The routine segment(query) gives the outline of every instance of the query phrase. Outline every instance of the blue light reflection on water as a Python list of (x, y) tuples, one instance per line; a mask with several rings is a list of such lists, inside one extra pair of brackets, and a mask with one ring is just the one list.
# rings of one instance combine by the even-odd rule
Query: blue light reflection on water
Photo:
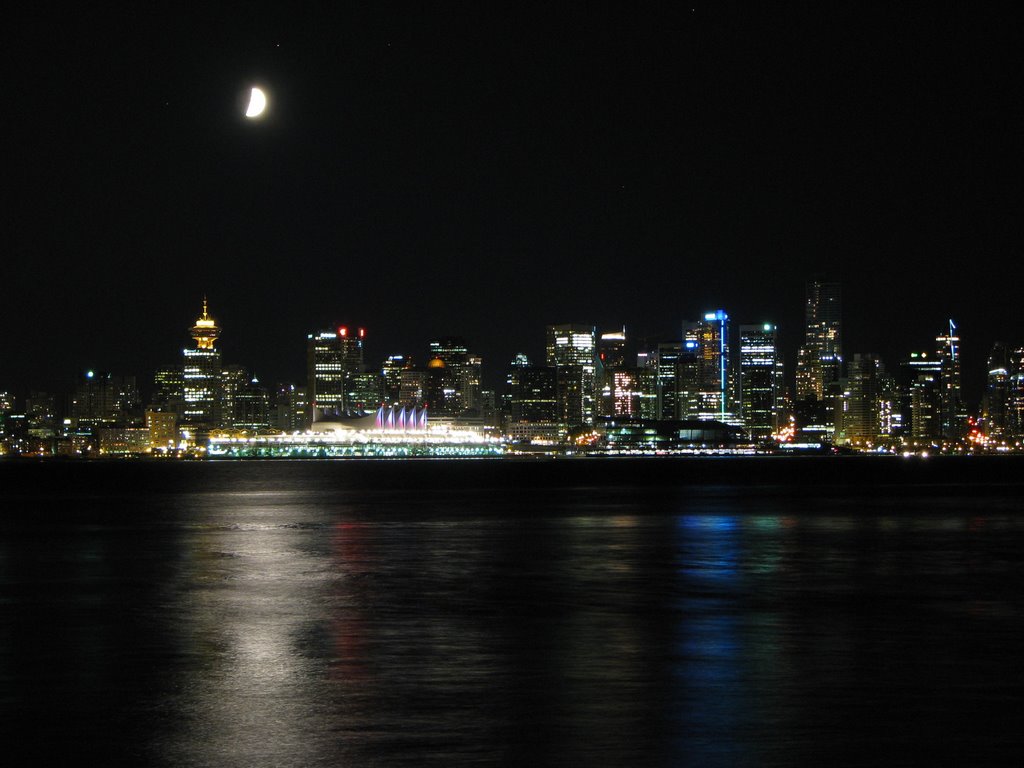
[(27, 517), (0, 540), (6, 615), (0, 641), (5, 727), (58, 719), (77, 735), (76, 751), (130, 764), (136, 760), (178, 765), (480, 764), (485, 763), (624, 765), (792, 764), (827, 757), (833, 765), (891, 760), (905, 744), (935, 742), (951, 755), (1001, 756), (1015, 751), (1014, 732), (1001, 726), (1020, 697), (1021, 557), (1024, 527), (1018, 498), (849, 497), (839, 494), (748, 494), (732, 489), (674, 492), (582, 488), (508, 489), (501, 495), (475, 488), (359, 489), (309, 470), (249, 465), (154, 495), (147, 489), (115, 488), (73, 512), (55, 505), (44, 526)]

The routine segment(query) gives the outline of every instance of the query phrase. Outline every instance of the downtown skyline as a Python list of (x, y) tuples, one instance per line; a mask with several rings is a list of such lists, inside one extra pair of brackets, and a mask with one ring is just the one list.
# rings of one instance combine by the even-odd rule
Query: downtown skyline
[[(950, 316), (964, 330), (964, 385), (973, 400), (980, 394), (986, 357), (994, 342), (1019, 343), (1024, 321), (1018, 295), (1024, 261), (1020, 80), (1016, 33), (1000, 9), (746, 9), (697, 4), (660, 19), (619, 18), (606, 30), (554, 15), (499, 19), (448, 12), (394, 15), (380, 9), (219, 17), (215, 12), (107, 11), (51, 18), (36, 9), (18, 14), (3, 34), (9, 60), (5, 217), (0, 239), (7, 289), (0, 313), (6, 328), (31, 327), (0, 340), (0, 389), (32, 379), (34, 387), (55, 389), (82, 368), (145, 373), (167, 362), (205, 293), (225, 326), (225, 357), (251, 363), (264, 381), (297, 379), (304, 366), (298, 340), (311, 330), (343, 323), (366, 326), (374, 350), (423, 350), (434, 335), (467, 335), (492, 371), (516, 354), (542, 355), (544, 324), (565, 321), (626, 328), (633, 339), (670, 339), (684, 319), (721, 307), (737, 322), (769, 320), (779, 326), (788, 368), (802, 337), (804, 282), (823, 275), (844, 284), (846, 349), (878, 353), (888, 362), (928, 343)], [(268, 90), (268, 113), (258, 122), (245, 120), (237, 98), (256, 82)]]

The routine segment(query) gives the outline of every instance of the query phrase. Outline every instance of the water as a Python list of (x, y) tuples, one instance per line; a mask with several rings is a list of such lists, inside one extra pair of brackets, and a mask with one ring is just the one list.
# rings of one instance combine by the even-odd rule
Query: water
[(11, 764), (98, 760), (107, 765), (739, 765), (1018, 764), (1024, 739), (1017, 731), (1024, 684), (1020, 646), (1024, 621), (1024, 508), (1020, 460), (782, 459), (511, 462), (0, 463), (4, 508), (0, 517), (0, 727)]

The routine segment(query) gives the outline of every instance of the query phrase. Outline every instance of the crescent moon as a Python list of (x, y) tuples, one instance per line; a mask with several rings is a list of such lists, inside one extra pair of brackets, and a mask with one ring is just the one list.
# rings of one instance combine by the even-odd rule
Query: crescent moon
[(255, 118), (264, 112), (267, 102), (266, 96), (260, 88), (254, 87), (251, 90), (250, 100), (245, 113), (245, 117)]

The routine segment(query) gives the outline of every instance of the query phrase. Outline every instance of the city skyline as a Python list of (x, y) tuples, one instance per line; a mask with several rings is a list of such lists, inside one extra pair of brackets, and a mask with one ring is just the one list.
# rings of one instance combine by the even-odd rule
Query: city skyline
[[(697, 4), (660, 19), (617, 19), (612, 33), (555, 15), (501, 19), (444, 12), (396, 16), (377, 10), (223, 18), (212, 12), (22, 13), (4, 31), (10, 76), (4, 86), (12, 114), (1, 128), (8, 151), (3, 252), (8, 287), (0, 311), (7, 328), (30, 323), (34, 344), (13, 333), (0, 340), (0, 387), (9, 388), (31, 376), (52, 389), (82, 368), (147, 372), (167, 363), (203, 294), (213, 297), (228, 334), (227, 358), (259, 362), (264, 381), (297, 379), (305, 358), (293, 339), (336, 324), (365, 325), (384, 354), (421, 349), (435, 336), (467, 334), (489, 365), (544, 351), (532, 330), (553, 322), (586, 322), (651, 340), (672, 338), (680, 320), (722, 306), (737, 323), (773, 322), (790, 369), (803, 332), (804, 282), (824, 275), (844, 285), (845, 349), (893, 359), (929, 343), (939, 325), (954, 316), (964, 332), (964, 386), (977, 398), (992, 343), (1019, 344), (1024, 326), (1017, 290), (1022, 276), (1022, 106), (1014, 94), (1022, 73), (1014, 34), (999, 10), (837, 9), (733, 9)], [(266, 88), (269, 109), (259, 121), (248, 121), (237, 99), (256, 83)]]
[[(511, 343), (516, 352), (505, 361), (484, 358), (482, 387), (498, 391), (508, 371), (524, 354), (532, 366), (559, 364), (552, 351), (552, 328), (591, 329), (597, 338), (608, 332), (617, 339), (617, 350), (627, 355), (625, 366), (644, 366), (643, 360), (663, 347), (686, 342), (687, 337), (696, 339), (701, 323), (725, 329), (726, 366), (714, 376), (722, 378), (721, 390), (725, 391), (725, 377), (733, 366), (738, 374), (744, 328), (769, 327), (785, 371), (782, 378), (786, 393), (798, 399), (802, 397), (800, 380), (801, 354), (818, 329), (817, 317), (808, 310), (808, 296), (803, 304), (805, 320), (798, 333), (781, 334), (781, 327), (770, 319), (748, 319), (731, 317), (727, 308), (693, 312), (676, 323), (676, 330), (661, 336), (636, 337), (626, 324), (607, 328), (591, 323), (544, 324)], [(425, 341), (413, 349), (409, 343), (390, 350), (378, 347), (372, 328), (332, 322), (309, 330), (292, 344), (292, 356), (299, 349), (303, 363), (289, 375), (271, 378), (260, 373), (273, 366), (264, 366), (262, 360), (244, 360), (231, 353), (222, 364), (224, 324), (218, 311), (207, 315), (209, 300), (204, 294), (199, 315), (180, 336), (182, 341), (191, 336), (201, 354), (214, 355), (211, 371), (226, 364), (241, 367), (268, 386), (291, 383), (300, 385), (313, 380), (313, 344), (337, 335), (339, 343), (358, 345), (358, 368), (383, 374), (390, 360), (394, 358), (422, 367), (438, 356), (438, 340), (467, 340), (474, 353), (480, 348), (476, 335), (465, 329), (456, 334), (426, 334)], [(32, 391), (61, 393), (73, 388), (82, 375), (94, 371), (135, 377), (144, 383), (140, 390), (147, 394), (159, 388), (160, 374), (184, 352), (187, 367), (196, 350), (180, 346), (155, 355), (163, 362), (149, 371), (123, 370), (88, 363), (44, 384), (30, 375), (3, 384), (0, 389), (22, 398)], [(852, 349), (848, 356), (840, 346), (831, 375), (833, 379), (845, 375), (847, 363), (853, 355), (869, 354), (894, 368), (920, 352), (932, 356), (944, 333), (960, 329), (951, 317), (938, 322), (935, 332), (915, 345), (889, 357), (874, 350)], [(1024, 348), (1024, 341), (999, 339), (981, 355), (977, 349), (960, 368), (965, 383), (966, 401), (976, 408), (988, 375), (987, 364), (995, 346), (1002, 345), (1008, 349)], [(823, 285), (842, 292), (841, 283), (809, 281), (804, 287), (806, 291), (817, 291)], [(848, 323), (841, 313), (830, 321), (836, 333)], [(788, 348), (778, 339), (801, 337), (804, 343)], [(720, 399), (713, 409), (725, 413)], [(714, 346), (718, 346), (720, 330), (716, 330)], [(960, 339), (958, 335), (956, 353), (960, 356)], [(819, 370), (818, 398), (822, 395)], [(228, 333), (228, 350), (234, 334)], [(333, 404), (343, 407), (344, 398)]]

